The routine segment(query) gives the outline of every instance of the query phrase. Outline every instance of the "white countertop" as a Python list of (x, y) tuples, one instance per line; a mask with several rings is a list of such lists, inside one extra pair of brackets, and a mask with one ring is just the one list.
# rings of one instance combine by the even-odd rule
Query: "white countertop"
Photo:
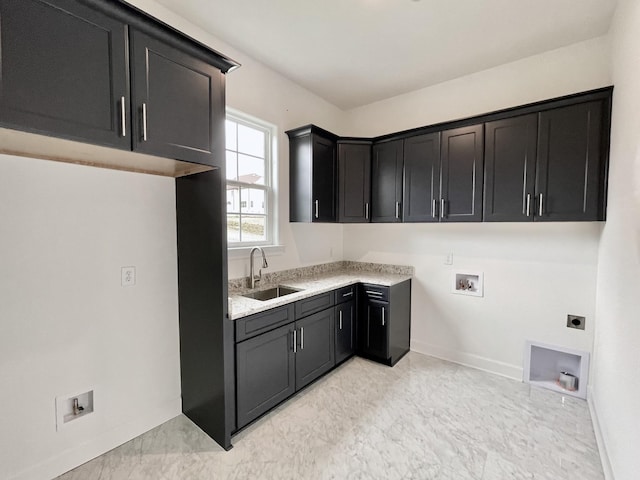
[[(412, 275), (346, 269), (291, 279), (286, 279), (274, 284), (266, 284), (253, 290), (247, 289), (239, 291), (230, 292), (229, 303), (229, 318), (235, 320), (319, 294), (357, 283), (368, 283), (386, 286), (391, 286), (412, 278)], [(301, 291), (269, 300), (263, 301), (253, 299), (242, 296), (243, 293), (268, 289), (280, 285), (296, 289), (300, 289)]]

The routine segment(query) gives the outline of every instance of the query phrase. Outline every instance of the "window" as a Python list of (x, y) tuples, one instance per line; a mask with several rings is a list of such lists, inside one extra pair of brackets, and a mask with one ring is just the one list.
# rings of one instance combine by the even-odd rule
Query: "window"
[(234, 247), (271, 244), (274, 236), (272, 191), (271, 168), (273, 128), (254, 119), (250, 119), (240, 114), (227, 112), (226, 126), (227, 236), (229, 247)]

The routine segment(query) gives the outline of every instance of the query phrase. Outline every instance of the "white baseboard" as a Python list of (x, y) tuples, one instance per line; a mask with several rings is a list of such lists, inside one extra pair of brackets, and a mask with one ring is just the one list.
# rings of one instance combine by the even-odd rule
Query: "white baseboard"
[(104, 432), (100, 435), (74, 448), (64, 451), (57, 455), (24, 470), (13, 476), (8, 480), (35, 480), (52, 479), (107, 452), (173, 418), (181, 413), (181, 397), (173, 400), (138, 418), (134, 421)]
[(593, 388), (589, 385), (588, 392), (587, 401), (591, 417), (594, 430), (599, 453), (605, 477), (605, 480), (615, 480), (615, 479), (606, 447), (597, 412), (596, 404), (594, 400)]
[(416, 340), (411, 340), (411, 350), (420, 353), (484, 371), (520, 381), (522, 381), (523, 375), (523, 367), (509, 364), (473, 354), (451, 350)]

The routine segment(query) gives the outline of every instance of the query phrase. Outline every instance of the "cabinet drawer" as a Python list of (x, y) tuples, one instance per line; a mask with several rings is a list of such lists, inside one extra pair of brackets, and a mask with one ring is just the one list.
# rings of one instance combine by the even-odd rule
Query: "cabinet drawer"
[(242, 341), (280, 326), (294, 321), (294, 306), (290, 304), (243, 318), (236, 321), (236, 342)]
[(335, 291), (336, 299), (336, 304), (338, 304), (352, 300), (354, 300), (356, 295), (356, 285), (352, 285), (340, 288)]
[(335, 291), (324, 293), (305, 299), (299, 301), (295, 303), (295, 318), (299, 319), (331, 307), (335, 304)]
[(366, 298), (373, 300), (385, 301), (386, 303), (389, 299), (389, 287), (371, 284), (361, 284), (361, 292), (364, 296)]

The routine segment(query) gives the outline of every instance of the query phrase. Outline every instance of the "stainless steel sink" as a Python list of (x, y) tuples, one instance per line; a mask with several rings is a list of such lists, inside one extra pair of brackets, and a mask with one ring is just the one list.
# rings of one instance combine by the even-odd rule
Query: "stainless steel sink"
[(242, 296), (260, 301), (264, 301), (280, 297), (301, 291), (300, 289), (296, 289), (283, 286), (279, 286), (268, 289), (244, 294)]

